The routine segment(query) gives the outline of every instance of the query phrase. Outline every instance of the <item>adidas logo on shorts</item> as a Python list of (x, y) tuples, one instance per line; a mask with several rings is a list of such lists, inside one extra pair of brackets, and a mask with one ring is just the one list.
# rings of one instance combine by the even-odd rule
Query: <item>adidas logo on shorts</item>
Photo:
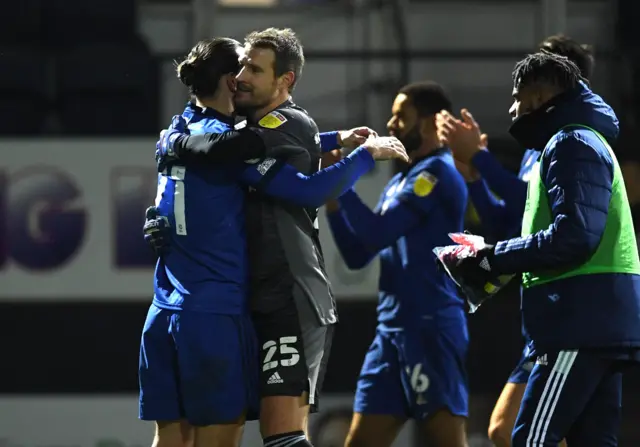
[(276, 372), (267, 380), (267, 384), (276, 384), (283, 383), (283, 381), (280, 376), (278, 372)]
[(491, 271), (491, 267), (487, 258), (483, 258), (479, 265), (481, 268), (489, 272)]

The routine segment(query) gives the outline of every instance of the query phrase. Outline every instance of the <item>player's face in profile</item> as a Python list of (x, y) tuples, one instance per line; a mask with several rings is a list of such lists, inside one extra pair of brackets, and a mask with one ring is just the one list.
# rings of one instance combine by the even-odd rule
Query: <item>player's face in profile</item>
[(513, 120), (524, 114), (534, 111), (542, 105), (541, 95), (534, 88), (514, 88), (512, 92), (513, 102), (509, 112)]
[(390, 135), (399, 139), (404, 145), (408, 152), (415, 150), (421, 145), (421, 138), (419, 128), (419, 121), (416, 108), (412, 105), (410, 100), (407, 95), (401, 93), (397, 95), (392, 106), (392, 115), (387, 124), (387, 128)]
[(276, 93), (277, 87), (274, 68), (275, 56), (274, 52), (270, 49), (246, 47), (244, 56), (241, 57), (240, 61), (242, 66), (237, 78), (237, 90), (234, 97), (236, 107), (245, 110), (257, 109), (265, 106), (269, 104)]

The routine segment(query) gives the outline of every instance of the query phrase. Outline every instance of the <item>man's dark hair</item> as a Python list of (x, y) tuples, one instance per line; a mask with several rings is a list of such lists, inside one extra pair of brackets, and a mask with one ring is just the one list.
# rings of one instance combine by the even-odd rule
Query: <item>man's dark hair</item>
[(425, 117), (436, 114), (442, 110), (452, 111), (452, 103), (443, 87), (434, 81), (422, 81), (409, 84), (403, 87), (399, 90), (398, 94), (405, 94), (409, 99), (411, 103), (416, 109), (419, 117)]
[(548, 37), (539, 44), (539, 50), (543, 50), (566, 57), (575, 64), (577, 65), (580, 70), (582, 77), (588, 80), (592, 76), (595, 64), (595, 60), (592, 47), (586, 44), (581, 44), (567, 36), (560, 34), (556, 34)]
[(545, 51), (541, 51), (530, 55), (525, 58), (516, 64), (512, 74), (513, 83), (516, 88), (538, 84), (545, 84), (557, 88), (562, 91), (574, 88), (582, 78), (580, 70), (575, 63), (572, 62), (566, 57)]
[(245, 42), (255, 48), (271, 49), (274, 53), (275, 57), (274, 68), (275, 76), (278, 77), (290, 71), (294, 73), (295, 77), (289, 89), (291, 92), (301, 76), (305, 60), (303, 52), (303, 46), (294, 31), (288, 28), (284, 29), (280, 29), (271, 27), (262, 31), (255, 31), (249, 34), (245, 38)]
[(200, 41), (193, 47), (185, 60), (178, 64), (176, 69), (178, 77), (183, 84), (188, 87), (192, 96), (206, 97), (215, 95), (220, 78), (224, 75), (232, 73), (237, 74), (240, 69), (238, 50), (240, 43), (234, 39), (219, 37)]

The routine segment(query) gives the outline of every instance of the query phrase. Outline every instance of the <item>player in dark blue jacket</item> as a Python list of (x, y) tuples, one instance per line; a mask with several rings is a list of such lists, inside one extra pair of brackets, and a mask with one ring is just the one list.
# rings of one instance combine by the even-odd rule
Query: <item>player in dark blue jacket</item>
[(510, 132), (521, 145), (541, 151), (541, 155), (531, 175), (520, 237), (504, 240), (450, 266), (455, 275), (467, 288), (482, 289), (499, 276), (521, 273), (523, 279), (522, 308), (523, 326), (530, 343), (530, 354), (536, 361), (527, 385), (512, 437), (512, 446), (555, 446), (564, 438), (570, 446), (616, 446), (621, 413), (622, 365), (637, 361), (640, 345), (640, 266), (630, 210), (620, 168), (611, 147), (618, 137), (618, 121), (612, 109), (582, 81), (578, 67), (566, 58), (540, 51), (518, 63), (514, 71), (514, 103), (510, 111), (514, 119)]
[[(519, 233), (526, 199), (527, 184), (539, 156), (539, 151), (526, 149), (517, 176), (502, 166), (494, 155), (486, 149), (486, 141), (478, 125), (467, 110), (463, 109), (461, 113), (462, 120), (457, 119), (447, 112), (439, 115), (437, 121), (440, 138), (450, 147), (467, 182), (470, 198), (478, 213), (484, 234), (494, 240), (507, 238)], [(511, 435), (525, 389), (533, 364), (528, 355), (528, 344), (525, 343), (521, 358), (509, 377), (492, 413), (488, 433), (490, 439), (497, 447), (509, 447), (511, 443)], [(590, 79), (594, 66), (594, 58), (590, 47), (563, 35), (548, 36), (538, 48), (567, 57), (579, 67), (583, 78)], [(495, 198), (492, 192), (498, 195), (500, 199)]]
[[(157, 422), (156, 445), (188, 445), (195, 436), (195, 446), (238, 446), (244, 417), (257, 407), (258, 358), (258, 350), (248, 307), (247, 260), (244, 211), (245, 184), (260, 189), (263, 193), (280, 197), (304, 206), (317, 206), (350, 186), (374, 165), (370, 150), (380, 156), (383, 145), (373, 139), (349, 155), (345, 163), (311, 176), (305, 176), (292, 167), (283, 165), (276, 174), (266, 176), (268, 168), (257, 160), (243, 164), (242, 159), (256, 155), (239, 152), (238, 162), (215, 166), (198, 157), (163, 162), (159, 176), (155, 210), (169, 231), (169, 248), (159, 258), (155, 273), (154, 296), (143, 331), (140, 354), (140, 418)], [(163, 137), (161, 146), (187, 131), (194, 133), (203, 132), (221, 133), (233, 129), (233, 84), (239, 69), (238, 55), (239, 43), (231, 39), (218, 38), (200, 42), (178, 68), (179, 77), (195, 98)]]
[(352, 189), (327, 206), (328, 218), (335, 241), (349, 269), (361, 269), (378, 256), (380, 260), (378, 319), (377, 333), (364, 361), (358, 382), (354, 406), (354, 418), (346, 446), (389, 447), (407, 419), (415, 419), (433, 445), (439, 447), (467, 447), (465, 428), (468, 407), (468, 393), (465, 366), (468, 338), (464, 305), (454, 285), (445, 274), (437, 269), (431, 248), (447, 242), (449, 233), (462, 231), (467, 199), (467, 188), (456, 168), (450, 151), (439, 144), (433, 116), (442, 109), (450, 109), (450, 101), (438, 83), (420, 82), (405, 87), (398, 92), (387, 129), (403, 142), (411, 158), (410, 164), (387, 184), (374, 211), (370, 210)]

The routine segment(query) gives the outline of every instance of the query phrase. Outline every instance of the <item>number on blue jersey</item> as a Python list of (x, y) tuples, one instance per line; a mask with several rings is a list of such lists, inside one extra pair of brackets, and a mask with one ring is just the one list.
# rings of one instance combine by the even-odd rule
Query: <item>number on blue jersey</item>
[(170, 200), (172, 203), (174, 222), (174, 227), (177, 235), (187, 236), (187, 228), (185, 206), (185, 186), (184, 181), (186, 174), (186, 168), (183, 166), (172, 166), (166, 171), (159, 175), (159, 180), (157, 193), (155, 201), (156, 206), (159, 208), (164, 194), (173, 188), (173, 194)]

